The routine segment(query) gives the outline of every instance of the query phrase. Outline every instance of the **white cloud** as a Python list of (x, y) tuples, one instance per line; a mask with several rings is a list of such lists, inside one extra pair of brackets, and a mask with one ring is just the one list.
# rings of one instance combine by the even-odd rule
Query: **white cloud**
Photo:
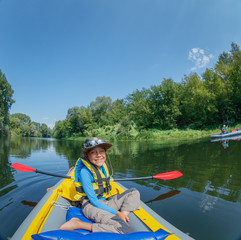
[(194, 71), (198, 69), (206, 67), (209, 63), (210, 61), (214, 56), (211, 54), (205, 54), (205, 51), (203, 49), (197, 48), (193, 48), (190, 52), (189, 50), (188, 59), (194, 63), (194, 67), (190, 70)]
[(56, 124), (47, 124), (47, 126), (51, 129), (53, 129), (55, 125)]
[(53, 120), (49, 117), (45, 116), (47, 117), (42, 117), (41, 120), (42, 120), (41, 123), (45, 123), (49, 128), (53, 129), (55, 125), (56, 124), (52, 122), (56, 122), (56, 121), (55, 117)]

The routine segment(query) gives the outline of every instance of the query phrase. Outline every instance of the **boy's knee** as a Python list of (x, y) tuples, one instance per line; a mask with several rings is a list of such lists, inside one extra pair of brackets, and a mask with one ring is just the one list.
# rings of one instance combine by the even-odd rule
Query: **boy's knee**
[(131, 191), (132, 195), (134, 195), (138, 198), (140, 198), (140, 192), (135, 188), (131, 188), (130, 191), (131, 189), (130, 193)]
[(126, 193), (130, 193), (140, 195), (139, 191), (135, 188), (131, 188), (125, 191)]
[(121, 234), (126, 234), (131, 232), (130, 226), (124, 221), (118, 217), (116, 216), (115, 216), (110, 219), (114, 220), (114, 224), (112, 225), (116, 232), (120, 233)]

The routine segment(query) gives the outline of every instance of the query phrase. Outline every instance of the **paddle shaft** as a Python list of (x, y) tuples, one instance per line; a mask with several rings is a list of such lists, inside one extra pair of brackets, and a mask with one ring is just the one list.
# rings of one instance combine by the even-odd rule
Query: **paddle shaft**
[(65, 175), (50, 173), (42, 171), (36, 169), (36, 171), (34, 172), (39, 173), (52, 176), (63, 178), (73, 178), (70, 176)]
[[(131, 181), (142, 180), (149, 179), (153, 179), (153, 176), (149, 176), (145, 177), (132, 178), (118, 179), (114, 179), (114, 181)], [(50, 173), (42, 171), (36, 169), (36, 171), (34, 172), (39, 173), (52, 176), (64, 178), (73, 178), (70, 176), (65, 175)]]
[[(154, 179), (154, 176), (148, 176), (146, 177), (131, 178), (117, 179), (112, 179), (115, 181), (134, 181), (141, 180)], [(73, 178), (73, 177), (65, 175), (55, 174), (46, 172), (40, 171), (36, 169), (36, 173), (39, 173), (52, 176), (64, 178), (71, 178), (69, 179)], [(164, 178), (163, 180), (165, 180)]]
[(160, 173), (156, 175), (152, 176), (141, 177), (135, 178), (116, 179), (114, 180), (117, 181), (134, 181), (139, 180), (154, 179), (169, 180), (181, 177), (182, 176), (184, 175), (181, 172), (177, 171), (171, 171), (173, 172)]
[(132, 178), (118, 179), (113, 179), (116, 181), (129, 181), (142, 180), (149, 179), (153, 179), (153, 176), (146, 176), (148, 177), (144, 177)]

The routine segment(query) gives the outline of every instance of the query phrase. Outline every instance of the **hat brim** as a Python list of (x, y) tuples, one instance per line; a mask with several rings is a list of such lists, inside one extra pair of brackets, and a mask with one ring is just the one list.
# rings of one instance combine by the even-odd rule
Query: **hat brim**
[(89, 152), (90, 150), (96, 147), (101, 147), (105, 149), (106, 152), (112, 145), (113, 144), (109, 143), (104, 142), (106, 143), (101, 143), (94, 146), (92, 146), (88, 148), (85, 149), (85, 153)]

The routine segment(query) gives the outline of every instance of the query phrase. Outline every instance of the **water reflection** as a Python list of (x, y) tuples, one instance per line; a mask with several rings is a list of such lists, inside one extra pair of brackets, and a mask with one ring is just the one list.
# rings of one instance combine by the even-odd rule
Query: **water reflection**
[(151, 200), (145, 202), (147, 205), (147, 203), (151, 203), (155, 202), (169, 198), (170, 198), (180, 193), (182, 191), (176, 190), (172, 190), (168, 192), (160, 195), (157, 197)]
[(212, 197), (208, 195), (204, 195), (201, 202), (200, 207), (201, 208), (203, 213), (205, 213), (205, 212), (213, 210), (214, 207), (218, 200), (218, 198), (216, 197)]
[[(232, 146), (232, 155), (227, 155), (219, 148), (207, 142), (203, 142), (191, 144), (180, 144), (177, 146), (164, 146), (159, 143), (161, 142), (139, 142), (129, 143), (118, 143), (112, 150), (111, 157), (115, 171), (115, 176), (119, 178), (122, 177), (136, 177), (147, 176), (169, 171), (176, 170), (183, 172), (184, 176), (181, 178), (164, 182), (159, 180), (151, 181), (143, 181), (139, 184), (152, 187), (156, 190), (160, 190), (164, 185), (169, 187), (178, 189), (184, 187), (197, 192), (210, 194), (212, 196), (222, 197), (227, 200), (236, 202), (239, 201), (240, 191), (237, 187), (237, 184), (240, 179), (240, 146), (236, 144)], [(236, 196), (234, 196), (233, 192), (236, 192)]]
[[(158, 192), (164, 185), (170, 189), (178, 189), (182, 187), (195, 191), (208, 194), (212, 196), (220, 197), (233, 202), (240, 201), (240, 173), (241, 169), (240, 160), (241, 153), (239, 141), (232, 141), (232, 147), (229, 154), (224, 153), (222, 148), (217, 147), (218, 142), (210, 144), (208, 141), (199, 141), (195, 143), (189, 142), (180, 142), (166, 145), (156, 141), (152, 142), (139, 141), (118, 142), (114, 143), (112, 148), (108, 152), (109, 158), (114, 170), (114, 178), (124, 178), (135, 177), (152, 176), (159, 173), (177, 170), (183, 173), (183, 177), (176, 179), (167, 181), (157, 180), (141, 180), (137, 182), (144, 186), (151, 187)], [(10, 167), (9, 156), (21, 159), (31, 159), (31, 155), (36, 152), (54, 151), (58, 156), (67, 158), (68, 168), (74, 166), (76, 161), (80, 155), (82, 142), (74, 141), (62, 141), (28, 138), (18, 138), (6, 139), (1, 139), (0, 148), (1, 159), (0, 182), (0, 196), (4, 195), (16, 187), (16, 185), (8, 185), (14, 181), (14, 170)], [(57, 171), (53, 166), (48, 166), (48, 172)], [(40, 165), (40, 169), (46, 168), (46, 165)]]
[(229, 147), (228, 142), (229, 141), (224, 140), (222, 141), (221, 142), (221, 143), (224, 149), (228, 148)]
[(30, 157), (32, 152), (37, 151), (43, 150), (48, 150), (52, 144), (54, 140), (54, 139), (34, 138), (23, 138), (15, 136), (11, 138), (11, 155), (17, 158), (20, 158), (24, 159)]
[(76, 160), (80, 157), (81, 152), (81, 148), (83, 141), (72, 141), (58, 140), (53, 142), (53, 146), (56, 152), (59, 156), (65, 156), (65, 158), (67, 158), (69, 162), (69, 166), (71, 167), (75, 165)]
[(26, 205), (31, 207), (35, 207), (37, 204), (37, 202), (33, 202), (25, 200), (24, 200), (20, 202), (24, 205)]
[[(8, 161), (10, 153), (10, 138), (8, 138), (0, 137), (0, 189), (1, 189), (5, 186), (13, 182), (14, 182), (13, 171), (11, 168), (9, 161)], [(5, 194), (9, 191), (11, 191), (11, 189), (8, 190), (4, 189), (5, 190), (0, 190), (0, 196)]]
[[(162, 216), (184, 231), (190, 231), (196, 228), (198, 239), (208, 239), (200, 229), (200, 225), (216, 225), (217, 229), (223, 226), (218, 219), (224, 216), (227, 221), (234, 222), (241, 221), (241, 173), (241, 151), (239, 139), (228, 140), (229, 148), (224, 148), (219, 141), (211, 143), (209, 138), (192, 141), (172, 141), (168, 142), (154, 141), (125, 141), (114, 142), (113, 147), (107, 152), (114, 170), (113, 178), (125, 178), (151, 176), (161, 173), (177, 170), (183, 173), (183, 177), (171, 180), (142, 180), (134, 182), (130, 181), (123, 183), (127, 187), (136, 187), (142, 194), (142, 200)], [(43, 171), (61, 174), (66, 174), (69, 168), (73, 166), (80, 155), (82, 142), (47, 139), (25, 138), (1, 138), (0, 145), (0, 218), (5, 220), (0, 226), (0, 232), (4, 231), (6, 238), (10, 236), (44, 194), (47, 188), (52, 186), (60, 179), (39, 174), (18, 172), (10, 167), (12, 163), (18, 162)], [(225, 237), (219, 238), (215, 235), (214, 239), (225, 239)], [(195, 221), (187, 220), (195, 217)], [(181, 219), (177, 217), (177, 212)]]
[(229, 147), (229, 140), (230, 142), (235, 141), (239, 141), (241, 140), (241, 136), (232, 136), (234, 137), (229, 137), (222, 139), (211, 139), (211, 142), (220, 142), (223, 148), (226, 149)]

